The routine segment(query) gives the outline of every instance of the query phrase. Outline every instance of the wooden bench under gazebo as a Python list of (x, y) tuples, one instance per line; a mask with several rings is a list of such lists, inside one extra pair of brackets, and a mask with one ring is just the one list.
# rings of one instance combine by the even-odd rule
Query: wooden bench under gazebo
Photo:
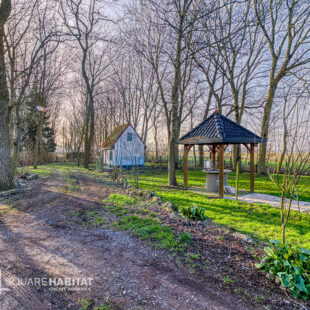
[(207, 145), (212, 153), (212, 157), (213, 167), (215, 167), (216, 157), (216, 152), (219, 153), (219, 197), (223, 199), (224, 191), (224, 149), (230, 144), (242, 144), (247, 148), (250, 153), (250, 191), (254, 193), (254, 148), (259, 143), (267, 142), (266, 140), (257, 135), (235, 122), (224, 116), (218, 112), (214, 112), (211, 116), (206, 119), (196, 127), (179, 139), (178, 144), (184, 144), (184, 150), (183, 166), (184, 172), (184, 188), (188, 189), (188, 153), (193, 145)]

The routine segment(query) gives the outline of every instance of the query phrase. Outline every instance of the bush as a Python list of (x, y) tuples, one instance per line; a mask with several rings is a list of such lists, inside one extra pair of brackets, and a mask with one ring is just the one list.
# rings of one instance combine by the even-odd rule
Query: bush
[(274, 240), (270, 242), (270, 246), (265, 248), (266, 255), (262, 258), (260, 263), (255, 265), (256, 267), (276, 277), (276, 282), (281, 283), (281, 286), (290, 290), (295, 299), (300, 298), (305, 300), (309, 299), (310, 295), (310, 250), (298, 247), (297, 246), (291, 247), (287, 245), (283, 245), (278, 241)]
[(190, 219), (203, 221), (207, 219), (206, 212), (206, 210), (205, 209), (200, 207), (196, 204), (192, 204), (192, 205), (188, 207), (184, 207), (180, 210), (183, 215), (187, 218)]

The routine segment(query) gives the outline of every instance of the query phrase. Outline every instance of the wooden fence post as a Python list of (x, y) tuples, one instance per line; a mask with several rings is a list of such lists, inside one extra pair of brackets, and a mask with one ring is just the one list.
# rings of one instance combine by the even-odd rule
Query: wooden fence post
[(184, 180), (184, 189), (187, 190), (188, 188), (188, 154), (191, 147), (191, 145), (184, 145), (184, 151), (183, 164)]
[(255, 190), (254, 185), (254, 169), (255, 171), (254, 162), (254, 145), (253, 142), (250, 146), (250, 192), (253, 193), (254, 193)]
[(219, 146), (219, 198), (223, 198), (224, 196), (224, 146), (225, 145), (221, 144)]

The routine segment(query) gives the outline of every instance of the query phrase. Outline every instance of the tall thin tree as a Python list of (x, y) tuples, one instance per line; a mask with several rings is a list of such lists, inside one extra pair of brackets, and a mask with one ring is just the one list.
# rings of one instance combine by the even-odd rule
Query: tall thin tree
[(11, 114), (9, 91), (7, 83), (7, 79), (5, 57), (4, 43), (5, 29), (5, 24), (8, 19), (12, 9), (10, 0), (2, 0), (0, 7), (0, 190), (6, 190), (14, 187), (14, 183), (13, 174), (10, 157), (10, 137), (9, 133), (10, 119), (10, 112)]

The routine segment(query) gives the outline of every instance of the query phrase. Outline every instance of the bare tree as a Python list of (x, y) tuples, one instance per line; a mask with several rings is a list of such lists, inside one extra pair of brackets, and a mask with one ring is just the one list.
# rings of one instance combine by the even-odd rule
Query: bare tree
[[(194, 28), (194, 22), (197, 16), (197, 5), (195, 0), (180, 0), (169, 3), (162, 3), (158, 1), (149, 0), (141, 3), (141, 5), (131, 9), (132, 16), (135, 24), (141, 25), (138, 30), (135, 26), (130, 32), (132, 44), (136, 51), (145, 57), (151, 65), (155, 73), (161, 100), (164, 109), (167, 126), (168, 138), (168, 180), (170, 185), (177, 185), (175, 174), (177, 151), (177, 141), (179, 136), (181, 120), (183, 117), (183, 113), (185, 93), (191, 79), (193, 59), (189, 48)], [(171, 37), (171, 41), (166, 39)]]
[[(10, 89), (10, 105), (11, 109), (15, 114), (11, 113), (12, 126), (13, 130), (12, 138), (13, 144), (13, 151), (12, 162), (13, 176), (15, 173), (20, 153), (21, 139), (24, 127), (23, 122), (22, 107), (28, 94), (35, 69), (43, 58), (53, 54), (57, 48), (59, 42), (59, 36), (57, 24), (50, 6), (46, 3), (42, 3), (38, 0), (26, 4), (21, 2), (15, 2), (13, 13), (7, 21), (7, 31), (4, 37), (5, 41), (6, 53), (8, 61), (7, 67), (9, 72), (8, 77)], [(55, 41), (57, 44), (50, 44)], [(41, 53), (44, 48), (45, 52)]]
[[(310, 50), (309, 46), (310, 30), (310, 13), (309, 4), (302, 0), (283, 1), (281, 0), (270, 0), (266, 1), (258, 0), (253, 0), (254, 7), (258, 25), (261, 29), (264, 37), (268, 45), (270, 65), (269, 70), (269, 83), (267, 97), (265, 102), (261, 128), (261, 137), (268, 138), (270, 118), (276, 92), (280, 81), (285, 77), (289, 75), (298, 75), (298, 70), (303, 66), (310, 63)], [(266, 173), (266, 154), (267, 148), (265, 143), (261, 143), (259, 151), (258, 167), (259, 173)]]
[(282, 152), (276, 152), (278, 155), (276, 159), (278, 168), (281, 165), (282, 171), (276, 168), (275, 173), (268, 169), (268, 174), (270, 178), (276, 185), (281, 195), (281, 206), (280, 204), (281, 214), (282, 242), (284, 245), (286, 241), (286, 227), (289, 220), (292, 206), (292, 200), (297, 199), (299, 194), (298, 185), (303, 174), (309, 172), (310, 153), (309, 150), (309, 134), (310, 126), (309, 109), (306, 102), (299, 97), (297, 98), (290, 107), (286, 106), (284, 110), (282, 119), (283, 129), (286, 134), (286, 139), (282, 146)]
[[(199, 20), (199, 24), (201, 29), (197, 36), (194, 47), (196, 64), (203, 74), (208, 83), (210, 90), (205, 112), (209, 113), (212, 96), (217, 102), (217, 109), (222, 113), (233, 114), (236, 122), (241, 124), (243, 113), (251, 109), (256, 109), (260, 107), (259, 105), (253, 105), (253, 100), (249, 100), (252, 92), (257, 86), (257, 81), (260, 77), (258, 68), (262, 61), (262, 50), (264, 42), (260, 39), (259, 26), (252, 23), (253, 15), (254, 14), (251, 1), (241, 6), (239, 2), (231, 1), (225, 1), (218, 9), (212, 10), (212, 12)], [(236, 160), (241, 161), (241, 147), (236, 145), (234, 148), (234, 168), (236, 168)], [(221, 91), (219, 94), (216, 90), (218, 83), (218, 78), (222, 80)], [(227, 85), (226, 96), (230, 98), (225, 103), (224, 90)]]
[(35, 80), (37, 84), (37, 91), (35, 101), (33, 104), (36, 105), (36, 109), (37, 119), (36, 123), (37, 127), (34, 147), (33, 152), (33, 166), (36, 170), (38, 163), (42, 163), (43, 148), (42, 133), (44, 122), (44, 118), (46, 115), (51, 104), (53, 96), (57, 96), (59, 94), (60, 82), (61, 77), (64, 73), (66, 66), (60, 61), (58, 61), (60, 55), (54, 55), (51, 53), (55, 52), (58, 46), (58, 42), (49, 48), (45, 47), (42, 50), (42, 61), (38, 65), (36, 69)]
[(10, 137), (9, 133), (10, 119), (10, 114), (11, 110), (10, 105), (9, 91), (7, 83), (7, 78), (5, 58), (4, 42), (5, 32), (5, 25), (8, 19), (11, 12), (11, 0), (2, 0), (0, 6), (0, 171), (1, 175), (0, 180), (0, 190), (5, 190), (14, 187), (14, 183), (13, 174), (10, 157)]
[[(227, 97), (226, 92), (227, 81), (225, 79), (223, 74), (222, 77), (219, 73), (219, 68), (218, 63), (220, 60), (220, 54), (217, 54), (217, 58), (214, 62), (210, 61), (211, 49), (210, 43), (205, 46), (205, 47), (194, 53), (194, 58), (196, 66), (203, 76), (203, 80), (201, 82), (207, 84), (206, 94), (203, 105), (204, 107), (201, 120), (202, 121), (208, 117), (210, 112), (214, 108), (218, 110), (221, 114), (223, 111), (223, 107), (225, 107), (225, 102)], [(201, 144), (199, 147), (199, 167), (203, 169), (204, 161), (204, 149)], [(207, 36), (211, 35), (208, 31)]]
[(94, 139), (95, 129), (95, 95), (96, 77), (98, 73), (96, 64), (92, 63), (94, 50), (96, 49), (95, 44), (101, 40), (102, 36), (100, 36), (100, 23), (103, 28), (102, 21), (105, 20), (100, 11), (98, 6), (100, 1), (96, 0), (92, 0), (86, 3), (81, 0), (68, 0), (64, 1), (59, 1), (62, 16), (64, 24), (68, 32), (67, 35), (76, 41), (82, 54), (81, 61), (81, 69), (82, 75), (85, 85), (87, 96), (85, 104), (86, 107), (85, 116), (84, 151), (85, 151), (84, 165), (85, 169), (89, 167), (90, 157)]

